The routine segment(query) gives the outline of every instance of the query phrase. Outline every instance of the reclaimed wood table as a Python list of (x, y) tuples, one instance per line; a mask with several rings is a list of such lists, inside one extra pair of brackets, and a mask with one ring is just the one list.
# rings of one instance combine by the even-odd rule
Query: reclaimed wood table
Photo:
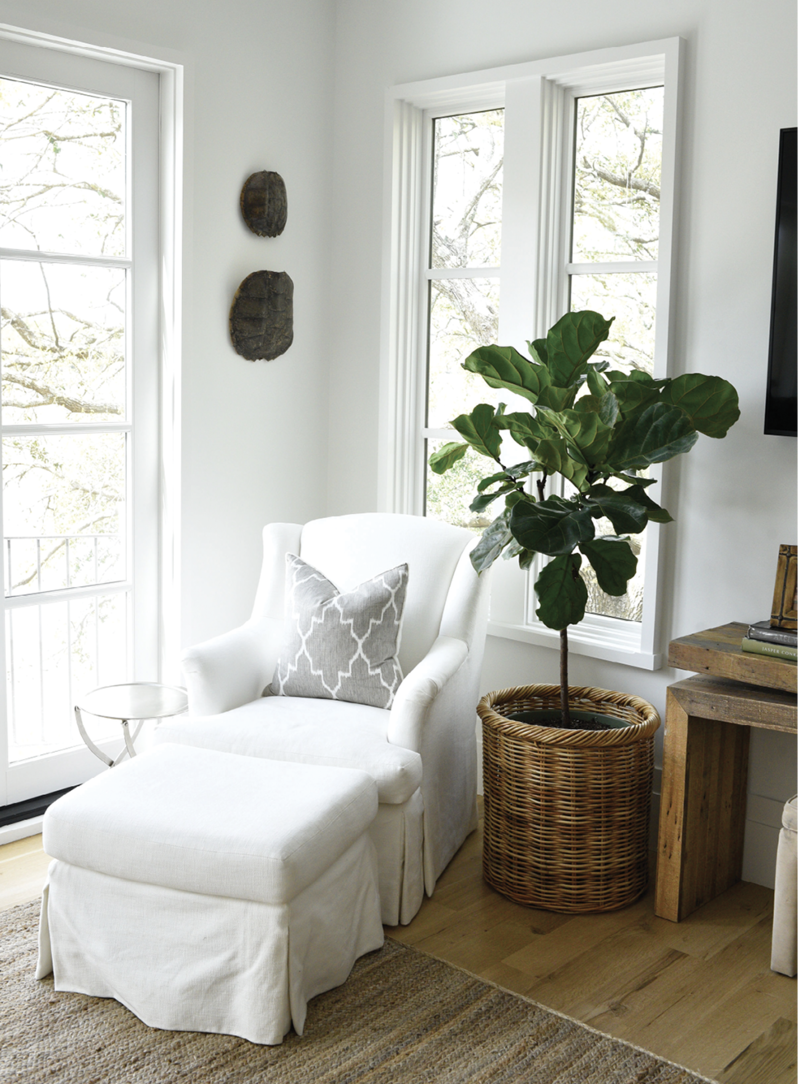
[(737, 622), (671, 641), (667, 662), (677, 668), (695, 671), (697, 675), (668, 686), (667, 695), (656, 883), (655, 915), (678, 922), (740, 880), (743, 856), (750, 726), (797, 734), (797, 665), (777, 658), (742, 652), (741, 641), (748, 627)]

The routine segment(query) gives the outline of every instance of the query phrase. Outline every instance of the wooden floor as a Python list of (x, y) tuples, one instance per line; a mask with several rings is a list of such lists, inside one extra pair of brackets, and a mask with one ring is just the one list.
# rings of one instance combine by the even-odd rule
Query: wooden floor
[[(480, 831), (469, 837), (410, 926), (387, 930), (390, 936), (557, 1010), (725, 1084), (794, 1084), (797, 1080), (797, 982), (769, 971), (772, 891), (742, 882), (677, 925), (653, 915), (652, 892), (628, 909), (603, 915), (566, 916), (520, 907), (494, 892), (481, 880)], [(0, 910), (39, 896), (49, 860), (41, 850), (41, 835), (0, 847)]]

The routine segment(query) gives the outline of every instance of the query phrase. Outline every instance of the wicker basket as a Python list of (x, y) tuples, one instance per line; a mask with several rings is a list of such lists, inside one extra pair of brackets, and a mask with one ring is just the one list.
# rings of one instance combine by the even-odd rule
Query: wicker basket
[(477, 709), (483, 723), (484, 840), (483, 851), (483, 877), (493, 888), (515, 901), (532, 907), (561, 912), (597, 912), (617, 909), (634, 902), (648, 886), (648, 837), (653, 769), (653, 735), (661, 723), (657, 711), (643, 699), (595, 688), (570, 687), (570, 707), (626, 720), (627, 726), (602, 731), (570, 730), (511, 721), (505, 717), (515, 712), (560, 707), (560, 686), (536, 685), (492, 692), (482, 699)]

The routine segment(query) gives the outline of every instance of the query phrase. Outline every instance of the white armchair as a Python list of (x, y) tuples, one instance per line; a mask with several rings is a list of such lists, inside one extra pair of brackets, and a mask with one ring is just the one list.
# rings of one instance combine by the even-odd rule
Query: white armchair
[[(264, 560), (252, 615), (242, 627), (187, 650), (183, 662), (189, 697), (189, 717), (162, 721), (156, 732), (155, 742), (176, 742), (269, 759), (359, 768), (372, 774), (378, 786), (379, 811), (371, 831), (378, 852), (382, 918), (385, 924), (409, 923), (421, 904), (424, 891), (432, 895), (436, 880), (476, 823), (476, 709), (488, 611), (488, 574), (477, 577), (468, 554), (476, 540), (472, 532), (420, 517), (375, 513), (321, 519), (305, 524), (271, 524), (264, 529)], [(261, 695), (271, 681), (282, 642), (285, 553), (295, 553), (345, 591), (393, 566), (408, 562), (409, 576), (399, 655), (404, 677), (390, 710), (333, 700)]]

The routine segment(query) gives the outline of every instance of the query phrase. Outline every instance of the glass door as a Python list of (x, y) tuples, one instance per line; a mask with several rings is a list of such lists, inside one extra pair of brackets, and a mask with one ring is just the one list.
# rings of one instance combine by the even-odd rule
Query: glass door
[[(136, 230), (148, 225), (134, 220), (144, 207), (134, 199), (136, 95), (141, 72), (55, 54), (59, 63), (70, 61), (70, 83), (47, 79), (48, 51), (3, 45), (11, 50), (0, 76), (0, 413), (4, 598), (4, 746), (7, 804), (79, 782), (99, 766), (82, 745), (72, 709), (78, 697), (95, 686), (128, 681), (144, 667), (152, 681), (157, 658), (136, 659), (138, 594), (152, 596), (155, 586), (137, 575), (158, 537), (157, 474), (138, 479), (139, 467), (155, 460), (145, 445), (158, 437), (152, 397), (137, 370), (138, 328), (134, 305), (146, 305), (151, 289), (138, 290)], [(93, 737), (113, 750), (119, 743), (119, 726), (93, 719)], [(153, 75), (148, 104), (157, 108), (157, 77)], [(142, 517), (135, 532), (133, 510), (138, 501)], [(114, 84), (117, 93), (98, 91), (103, 82)], [(142, 559), (133, 560), (141, 540)], [(145, 239), (144, 257), (153, 245)]]

